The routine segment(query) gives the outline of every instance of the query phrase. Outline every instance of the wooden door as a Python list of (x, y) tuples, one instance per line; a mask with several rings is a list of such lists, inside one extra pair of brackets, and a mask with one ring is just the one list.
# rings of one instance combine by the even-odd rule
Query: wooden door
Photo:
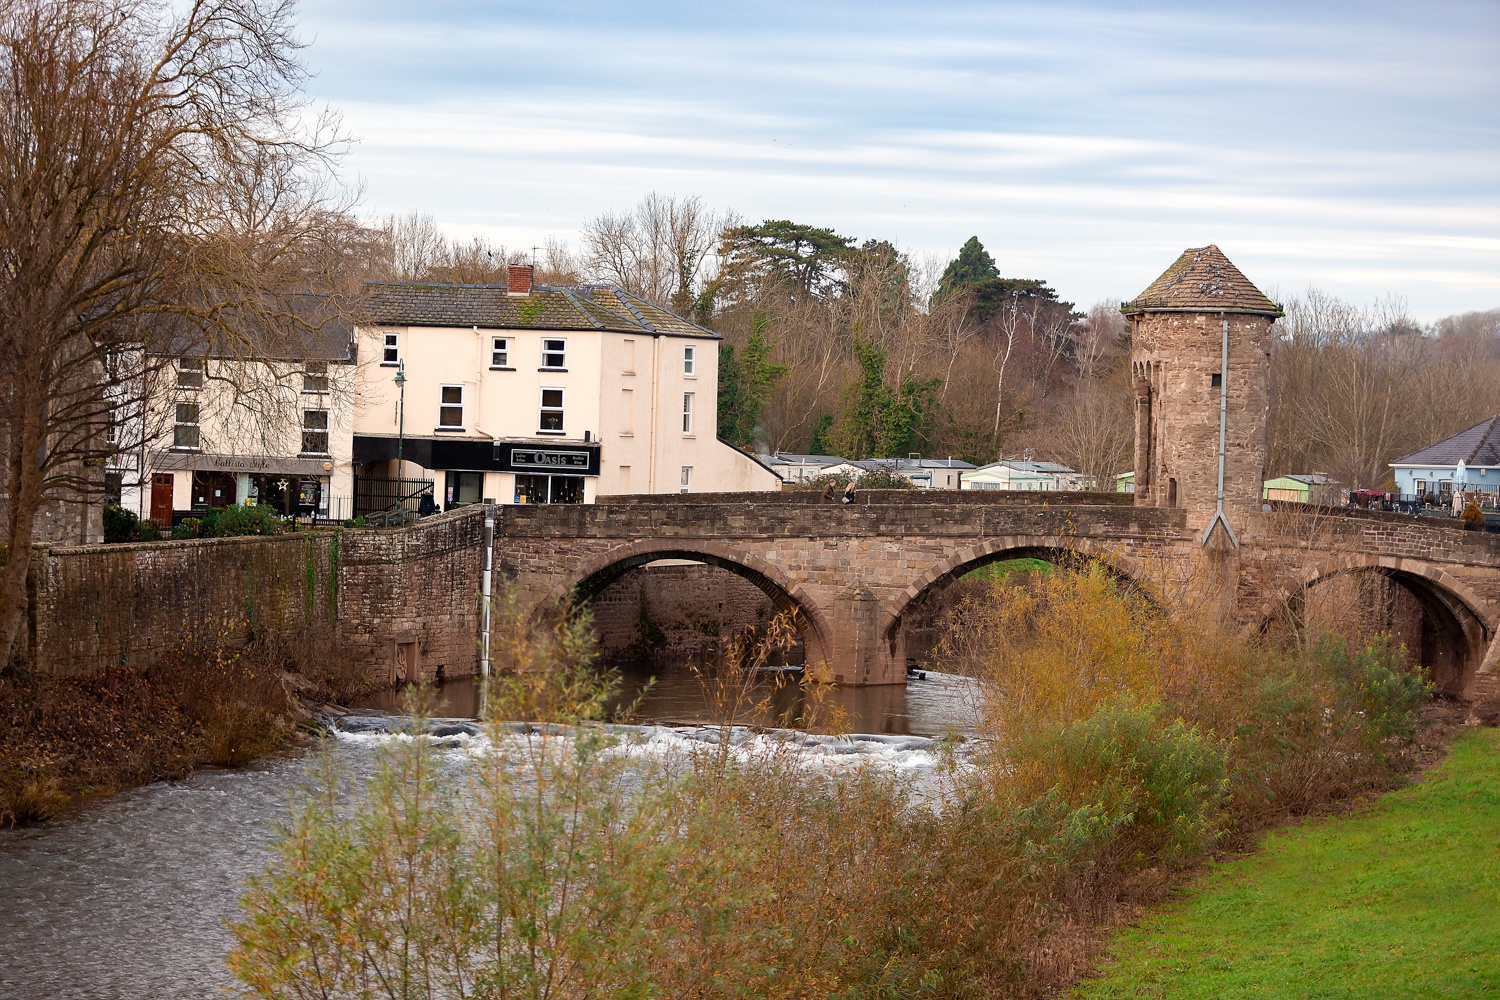
[(173, 473), (155, 473), (152, 477), (150, 519), (163, 529), (170, 529), (172, 525), (174, 478)]

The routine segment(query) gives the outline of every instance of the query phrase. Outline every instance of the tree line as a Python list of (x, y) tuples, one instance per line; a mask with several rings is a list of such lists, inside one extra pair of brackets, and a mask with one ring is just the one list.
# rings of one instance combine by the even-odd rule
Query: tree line
[[(1005, 276), (977, 236), (969, 239), (950, 261), (919, 260), (883, 239), (856, 240), (828, 228), (783, 219), (746, 224), (735, 212), (714, 212), (699, 198), (651, 194), (629, 211), (605, 213), (585, 224), (576, 251), (554, 239), (535, 257), (539, 282), (614, 282), (721, 333), (719, 424), (721, 436), (743, 447), (767, 451), (835, 453), (854, 458), (949, 455), (976, 463), (1027, 455), (1068, 464), (1105, 489), (1130, 466), (1133, 435), (1128, 326), (1113, 299), (1075, 307), (1042, 279)], [(1500, 310), (1456, 315), (1422, 327), (1396, 297), (1363, 308), (1312, 288), (1281, 299), (1287, 315), (1274, 327), (1268, 476), (1321, 472), (1350, 487), (1390, 487), (1390, 461), (1494, 415), (1500, 395)], [(447, 239), (429, 217), (416, 215), (382, 224), (375, 273), (398, 278), (502, 281), (505, 262), (534, 259), (483, 243)], [(414, 254), (412, 233), (429, 250)]]

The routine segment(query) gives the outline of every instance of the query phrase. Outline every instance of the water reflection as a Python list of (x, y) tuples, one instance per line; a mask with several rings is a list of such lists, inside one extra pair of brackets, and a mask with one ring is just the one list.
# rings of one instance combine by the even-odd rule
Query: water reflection
[[(929, 671), (924, 680), (913, 679), (902, 685), (829, 689), (812, 725), (803, 725), (807, 712), (803, 692), (793, 677), (783, 675), (778, 685), (776, 674), (765, 673), (734, 722), (745, 725), (807, 729), (811, 731), (936, 736), (973, 730), (974, 687), (968, 679)], [(622, 706), (635, 704), (634, 720), (676, 726), (720, 722), (699, 678), (686, 663), (635, 661), (619, 666), (623, 690), (616, 703)], [(448, 681), (435, 688), (433, 714), (441, 717), (476, 718), (479, 714), (478, 683), (473, 677)], [(404, 710), (402, 691), (385, 691), (362, 701), (357, 707), (398, 713)], [(749, 703), (762, 703), (760, 712), (752, 710)]]

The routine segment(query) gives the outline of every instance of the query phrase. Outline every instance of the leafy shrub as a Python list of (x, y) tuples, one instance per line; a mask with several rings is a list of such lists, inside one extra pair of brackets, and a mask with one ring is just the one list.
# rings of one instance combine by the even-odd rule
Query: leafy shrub
[(196, 517), (186, 518), (173, 529), (173, 539), (228, 537), (256, 535), (274, 535), (283, 531), (283, 521), (266, 505), (232, 505), (206, 511)]
[(1483, 513), (1477, 501), (1470, 500), (1462, 511), (1461, 518), (1466, 530), (1483, 530), (1485, 521)]
[(1092, 827), (1092, 837), (1128, 841), (1123, 853), (1131, 865), (1143, 865), (1155, 860), (1173, 861), (1199, 855), (1222, 833), (1222, 807), (1227, 790), (1228, 747), (1157, 706), (1138, 707), (1108, 702), (1080, 721), (1043, 731), (1023, 734), (1013, 741), (1011, 759), (1017, 786), (1039, 785), (1041, 796), (1068, 803), (1070, 827)]
[(145, 542), (157, 541), (161, 539), (162, 535), (160, 528), (154, 521), (150, 520), (139, 521), (137, 529), (137, 540)]
[(118, 543), (138, 540), (140, 529), (140, 521), (136, 514), (117, 505), (108, 505), (103, 512), (103, 529), (105, 543)]

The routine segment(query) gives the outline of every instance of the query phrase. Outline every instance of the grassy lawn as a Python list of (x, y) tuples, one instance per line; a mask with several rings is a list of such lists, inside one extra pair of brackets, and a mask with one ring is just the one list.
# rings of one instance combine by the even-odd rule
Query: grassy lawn
[(1500, 730), (1467, 730), (1458, 739), (1449, 758), (1417, 784), (1388, 795), (1355, 815), (1313, 822), (1272, 834), (1258, 853), (1216, 867), (1176, 903), (1118, 935), (1104, 978), (1081, 985), (1074, 995), (1085, 1000), (1128, 997), (1175, 998), (1459, 998), (1500, 997)]

